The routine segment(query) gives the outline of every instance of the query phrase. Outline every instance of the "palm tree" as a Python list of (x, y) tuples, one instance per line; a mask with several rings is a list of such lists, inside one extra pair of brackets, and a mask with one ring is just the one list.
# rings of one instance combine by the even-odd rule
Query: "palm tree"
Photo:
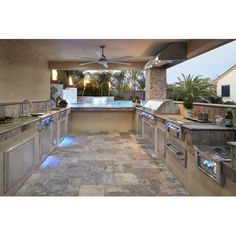
[(137, 82), (140, 77), (143, 77), (143, 71), (135, 70), (128, 70), (126, 73), (127, 78), (128, 78), (131, 83), (132, 91), (132, 97), (135, 97), (136, 88), (137, 86)]
[(216, 94), (215, 85), (211, 83), (209, 78), (204, 78), (200, 75), (196, 76), (192, 75), (186, 75), (182, 74), (182, 78), (177, 77), (179, 81), (174, 85), (174, 88), (172, 88), (172, 96), (176, 96), (176, 100), (183, 100), (184, 102), (184, 106), (188, 109), (192, 109), (194, 100), (195, 101), (209, 101), (211, 97), (217, 96)]
[(109, 72), (98, 72), (94, 74), (94, 75), (97, 80), (98, 86), (100, 90), (100, 96), (107, 95), (109, 92), (109, 81), (111, 81), (111, 76), (113, 75)]
[(146, 83), (145, 85), (145, 75), (143, 71), (142, 70), (139, 74), (139, 75), (136, 82), (137, 86), (138, 89), (142, 91), (142, 98), (140, 99), (144, 99), (144, 95), (145, 87)]
[(125, 85), (125, 72), (123, 71), (119, 71), (121, 72), (117, 72), (112, 75), (112, 76), (114, 79), (112, 82), (113, 86), (114, 86), (118, 93), (118, 98), (121, 98), (121, 93), (123, 92)]

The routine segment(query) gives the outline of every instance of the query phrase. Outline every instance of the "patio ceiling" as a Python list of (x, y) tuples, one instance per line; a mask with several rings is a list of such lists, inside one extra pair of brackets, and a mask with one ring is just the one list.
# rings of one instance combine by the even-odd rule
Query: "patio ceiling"
[(178, 42), (185, 42), (187, 46), (187, 57), (188, 59), (201, 54), (222, 45), (231, 41), (222, 39), (215, 40), (173, 39), (24, 39), (16, 41), (31, 49), (35, 53), (48, 61), (49, 68), (54, 69), (77, 69), (84, 70), (103, 69), (102, 65), (94, 64), (84, 66), (80, 66), (80, 63), (91, 61), (80, 57), (89, 57), (94, 58), (96, 57), (96, 53), (99, 49), (100, 45), (106, 45), (104, 54), (108, 57), (114, 57), (131, 56), (133, 57), (125, 60), (124, 61), (132, 64), (127, 66), (116, 64), (109, 64), (109, 69), (127, 69), (129, 68), (142, 69), (145, 64), (171, 43)]

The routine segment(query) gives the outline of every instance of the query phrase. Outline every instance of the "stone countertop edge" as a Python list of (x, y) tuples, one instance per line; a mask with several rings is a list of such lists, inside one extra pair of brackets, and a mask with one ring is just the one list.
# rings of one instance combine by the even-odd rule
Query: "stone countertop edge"
[[(235, 131), (236, 129), (235, 127), (225, 127), (223, 126), (219, 127), (214, 124), (210, 123), (199, 123), (197, 122), (184, 119), (184, 117), (178, 114), (156, 114), (155, 116), (158, 118), (163, 120), (163, 122), (164, 122), (169, 119), (170, 121), (173, 116), (178, 118), (182, 123), (183, 121), (182, 127), (189, 130), (203, 130), (208, 131), (206, 130), (218, 131), (216, 130), (223, 131)], [(185, 121), (186, 120), (186, 124), (184, 123)]]
[[(5, 124), (3, 125), (7, 126), (4, 128), (6, 129), (0, 130), (0, 135), (4, 134), (18, 128), (29, 124), (40, 120), (40, 118), (38, 117), (31, 117), (31, 120), (30, 118), (26, 118), (24, 119), (29, 119), (27, 120), (23, 120), (24, 118), (21, 119), (22, 118), (15, 118), (15, 121), (11, 123)], [(15, 123), (17, 124), (14, 124)]]
[(233, 147), (236, 147), (236, 141), (230, 141), (226, 143)]
[(211, 124), (183, 124), (182, 127), (191, 130), (197, 130), (214, 131), (235, 131), (236, 129), (236, 128), (232, 127), (233, 128), (225, 127), (219, 127), (215, 125)]
[(135, 107), (123, 107), (119, 108), (103, 107), (95, 107), (91, 108), (85, 107), (71, 107), (71, 110), (77, 111), (76, 110), (80, 111), (78, 110), (85, 111), (134, 111), (135, 109)]
[[(33, 123), (37, 121), (39, 121), (43, 118), (45, 118), (49, 116), (54, 115), (63, 111), (71, 108), (69, 107), (65, 107), (67, 108), (61, 108), (57, 110), (52, 110), (44, 111), (48, 113), (47, 114), (43, 116), (39, 117), (16, 117), (14, 121), (12, 123), (4, 124), (2, 124), (6, 126), (5, 129), (1, 130), (0, 131), (0, 135), (3, 135), (13, 130), (29, 124)], [(14, 124), (15, 121), (15, 125)]]
[(141, 106), (136, 106), (138, 107), (133, 107), (136, 109), (141, 111), (145, 109)]

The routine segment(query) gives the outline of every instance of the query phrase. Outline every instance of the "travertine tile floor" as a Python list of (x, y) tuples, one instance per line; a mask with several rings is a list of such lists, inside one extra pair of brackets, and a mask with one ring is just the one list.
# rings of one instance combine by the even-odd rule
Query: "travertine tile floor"
[(115, 196), (180, 196), (188, 195), (188, 193), (171, 172), (167, 168), (165, 165), (142, 141), (138, 136), (132, 133), (120, 132), (105, 132), (81, 134), (74, 132), (66, 137), (63, 141), (41, 165), (39, 169), (23, 184), (16, 194), (18, 196)]

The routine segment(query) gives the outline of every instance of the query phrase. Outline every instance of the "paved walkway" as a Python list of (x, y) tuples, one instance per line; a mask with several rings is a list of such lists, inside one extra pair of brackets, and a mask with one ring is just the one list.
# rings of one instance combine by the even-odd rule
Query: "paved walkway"
[(79, 134), (73, 133), (67, 136), (63, 141), (41, 165), (39, 169), (21, 186), (16, 195), (41, 196), (156, 196), (160, 195), (169, 196), (188, 195), (188, 193), (168, 169), (165, 165), (137, 136), (131, 133), (121, 132), (99, 132), (101, 133)]

